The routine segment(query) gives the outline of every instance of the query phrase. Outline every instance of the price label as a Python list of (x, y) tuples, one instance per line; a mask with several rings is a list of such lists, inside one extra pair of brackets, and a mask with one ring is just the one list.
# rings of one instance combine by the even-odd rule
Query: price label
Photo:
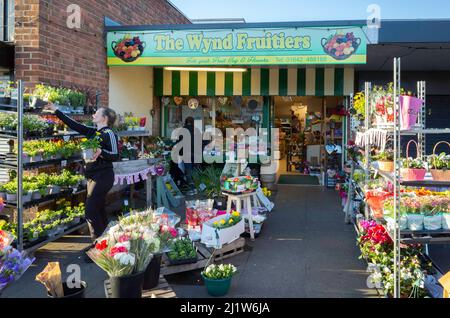
[(201, 191), (203, 191), (207, 188), (205, 184), (203, 183), (199, 185), (200, 192)]
[(64, 136), (63, 135), (63, 140), (66, 142), (70, 140), (70, 136), (66, 136), (68, 135)]
[(61, 167), (66, 167), (67, 165), (67, 160), (63, 160), (62, 162), (61, 160)]

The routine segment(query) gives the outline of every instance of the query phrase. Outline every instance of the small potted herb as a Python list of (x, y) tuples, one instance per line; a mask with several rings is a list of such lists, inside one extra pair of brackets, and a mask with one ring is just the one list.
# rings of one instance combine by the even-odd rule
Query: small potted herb
[(428, 157), (428, 161), (433, 180), (438, 181), (450, 181), (450, 156), (445, 153), (440, 153), (442, 154), (436, 155), (434, 154)]
[(231, 264), (224, 264), (218, 265), (212, 264), (207, 267), (201, 274), (204, 280), (209, 295), (217, 297), (225, 296), (229, 291), (231, 285), (232, 277), (236, 274), (237, 270), (235, 266)]

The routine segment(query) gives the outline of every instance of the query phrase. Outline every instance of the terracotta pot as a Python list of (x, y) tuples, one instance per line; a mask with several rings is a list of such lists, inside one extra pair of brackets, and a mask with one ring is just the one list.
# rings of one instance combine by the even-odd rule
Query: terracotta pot
[(379, 169), (380, 171), (389, 172), (393, 172), (394, 170), (394, 163), (393, 161), (389, 161), (379, 160), (378, 163)]
[(434, 181), (450, 181), (450, 170), (446, 170), (430, 169), (430, 171), (432, 175)]

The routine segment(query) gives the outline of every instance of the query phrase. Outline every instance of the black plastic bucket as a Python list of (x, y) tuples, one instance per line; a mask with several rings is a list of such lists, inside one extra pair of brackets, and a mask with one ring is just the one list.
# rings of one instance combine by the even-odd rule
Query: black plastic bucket
[(136, 274), (120, 277), (111, 277), (109, 278), (111, 290), (111, 298), (142, 298), (142, 292), (144, 280), (144, 276), (145, 272), (141, 272)]
[(162, 257), (163, 253), (159, 253), (154, 255), (145, 272), (144, 276), (144, 280), (143, 289), (145, 290), (149, 290), (154, 288), (158, 286), (159, 282), (160, 273)]
[[(80, 284), (80, 288), (69, 288), (65, 282), (62, 283), (63, 287), (64, 296), (60, 298), (85, 298), (85, 291), (87, 287), (87, 283), (81, 280)], [(48, 293), (47, 294), (49, 298), (55, 298), (57, 297), (54, 297)]]

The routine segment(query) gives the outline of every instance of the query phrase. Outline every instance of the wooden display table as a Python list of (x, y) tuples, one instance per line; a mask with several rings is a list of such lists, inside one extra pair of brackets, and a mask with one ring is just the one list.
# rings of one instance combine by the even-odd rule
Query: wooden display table
[(259, 203), (256, 191), (246, 193), (234, 194), (227, 192), (223, 192), (222, 194), (228, 197), (227, 204), (227, 214), (231, 214), (231, 208), (233, 201), (235, 204), (236, 210), (242, 214), (242, 207), (246, 207), (247, 214), (246, 216), (248, 220), (251, 240), (254, 241), (255, 239), (252, 211), (252, 199), (253, 201), (253, 206), (259, 206)]

